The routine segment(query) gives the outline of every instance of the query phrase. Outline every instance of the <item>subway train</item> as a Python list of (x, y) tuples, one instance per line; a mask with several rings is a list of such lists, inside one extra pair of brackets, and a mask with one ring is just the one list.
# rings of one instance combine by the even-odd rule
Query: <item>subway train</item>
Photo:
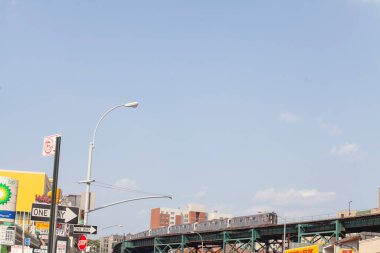
[(170, 227), (163, 227), (152, 229), (135, 234), (131, 236), (131, 240), (143, 238), (163, 235), (178, 234), (185, 234), (195, 232), (202, 232), (224, 230), (226, 229), (237, 228), (256, 227), (266, 225), (273, 225), (277, 224), (277, 214), (273, 212), (269, 213), (262, 213), (254, 215), (235, 217), (231, 218), (210, 220), (202, 222), (190, 223), (168, 226)]

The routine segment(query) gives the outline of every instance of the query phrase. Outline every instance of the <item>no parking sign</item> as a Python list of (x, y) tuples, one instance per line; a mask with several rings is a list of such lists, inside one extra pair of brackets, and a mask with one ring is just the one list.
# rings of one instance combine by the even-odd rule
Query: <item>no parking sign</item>
[(56, 138), (61, 136), (61, 134), (57, 134), (53, 135), (47, 136), (44, 138), (43, 144), (43, 147), (42, 156), (47, 157), (45, 156), (50, 156), (55, 154), (55, 152)]

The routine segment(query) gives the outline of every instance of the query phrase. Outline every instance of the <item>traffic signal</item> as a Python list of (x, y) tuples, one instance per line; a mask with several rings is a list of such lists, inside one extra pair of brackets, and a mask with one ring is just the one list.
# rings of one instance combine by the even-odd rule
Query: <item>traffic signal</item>
[[(56, 197), (56, 203), (59, 203), (61, 198), (62, 192), (60, 188), (57, 188)], [(47, 196), (51, 198), (50, 199), (52, 198), (52, 191), (49, 191), (47, 195)]]

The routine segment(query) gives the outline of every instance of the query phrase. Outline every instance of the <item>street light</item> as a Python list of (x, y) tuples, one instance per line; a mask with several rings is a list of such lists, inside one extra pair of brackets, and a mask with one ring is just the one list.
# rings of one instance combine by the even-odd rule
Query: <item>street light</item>
[(115, 225), (113, 225), (102, 228), (102, 234), (103, 236), (103, 231), (106, 229), (114, 227), (123, 227), (123, 225), (117, 224)]
[(81, 182), (86, 183), (85, 203), (84, 218), (84, 225), (87, 225), (88, 221), (89, 206), (90, 188), (91, 183), (95, 181), (91, 179), (92, 158), (92, 154), (95, 147), (95, 141), (96, 133), (97, 129), (104, 118), (107, 115), (112, 111), (118, 108), (126, 107), (135, 108), (137, 107), (139, 103), (137, 102), (129, 102), (131, 103), (121, 104), (113, 107), (104, 113), (100, 118), (96, 126), (94, 131), (92, 140), (89, 145), (88, 167), (87, 174), (87, 179)]
[(164, 195), (153, 195), (155, 196), (150, 196), (140, 197), (124, 200), (111, 203), (105, 205), (100, 207), (95, 208), (91, 210), (88, 211), (90, 212), (96, 211), (98, 210), (112, 206), (120, 204), (134, 201), (147, 199), (160, 198), (167, 198), (172, 199), (172, 196)]
[(351, 211), (350, 206), (352, 202), (353, 201), (349, 201), (349, 218), (351, 215)]
[(286, 234), (286, 217), (280, 217), (283, 218), (284, 222), (284, 226), (283, 237), (283, 243), (282, 252), (284, 253), (285, 251)]
[(201, 241), (201, 245), (202, 253), (204, 253), (204, 249), (203, 238), (201, 234), (197, 232), (193, 231), (189, 232), (192, 234), (196, 234), (200, 237)]

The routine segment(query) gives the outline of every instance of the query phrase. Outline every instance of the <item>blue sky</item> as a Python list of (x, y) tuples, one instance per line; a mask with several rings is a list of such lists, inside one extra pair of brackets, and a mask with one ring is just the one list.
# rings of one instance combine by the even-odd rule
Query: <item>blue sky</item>
[[(93, 163), (93, 178), (99, 182), (136, 189), (140, 191), (173, 195), (173, 200), (160, 199), (135, 202), (91, 213), (89, 223), (101, 228), (120, 223), (125, 227), (106, 232), (138, 232), (148, 228), (151, 207), (185, 207), (187, 203), (205, 204), (208, 210), (239, 215), (251, 214), (261, 211), (277, 211), (281, 216), (293, 217), (335, 213), (348, 207), (348, 202), (352, 201), (351, 208), (361, 210), (377, 207), (377, 194), (380, 158), (379, 144), (380, 134), (379, 107), (380, 84), (380, 0), (306, 1), (50, 1), (0, 0), (0, 169), (43, 171), (52, 176), (53, 158), (41, 158), (43, 136), (57, 133), (63, 133), (59, 184), (65, 194), (74, 194), (86, 190), (76, 182), (86, 178), (88, 146), (97, 121), (103, 112), (115, 105), (136, 100), (141, 103), (137, 109), (119, 109), (108, 115), (98, 130)], [(119, 191), (93, 186), (97, 197), (96, 206), (143, 195), (132, 191)]]

